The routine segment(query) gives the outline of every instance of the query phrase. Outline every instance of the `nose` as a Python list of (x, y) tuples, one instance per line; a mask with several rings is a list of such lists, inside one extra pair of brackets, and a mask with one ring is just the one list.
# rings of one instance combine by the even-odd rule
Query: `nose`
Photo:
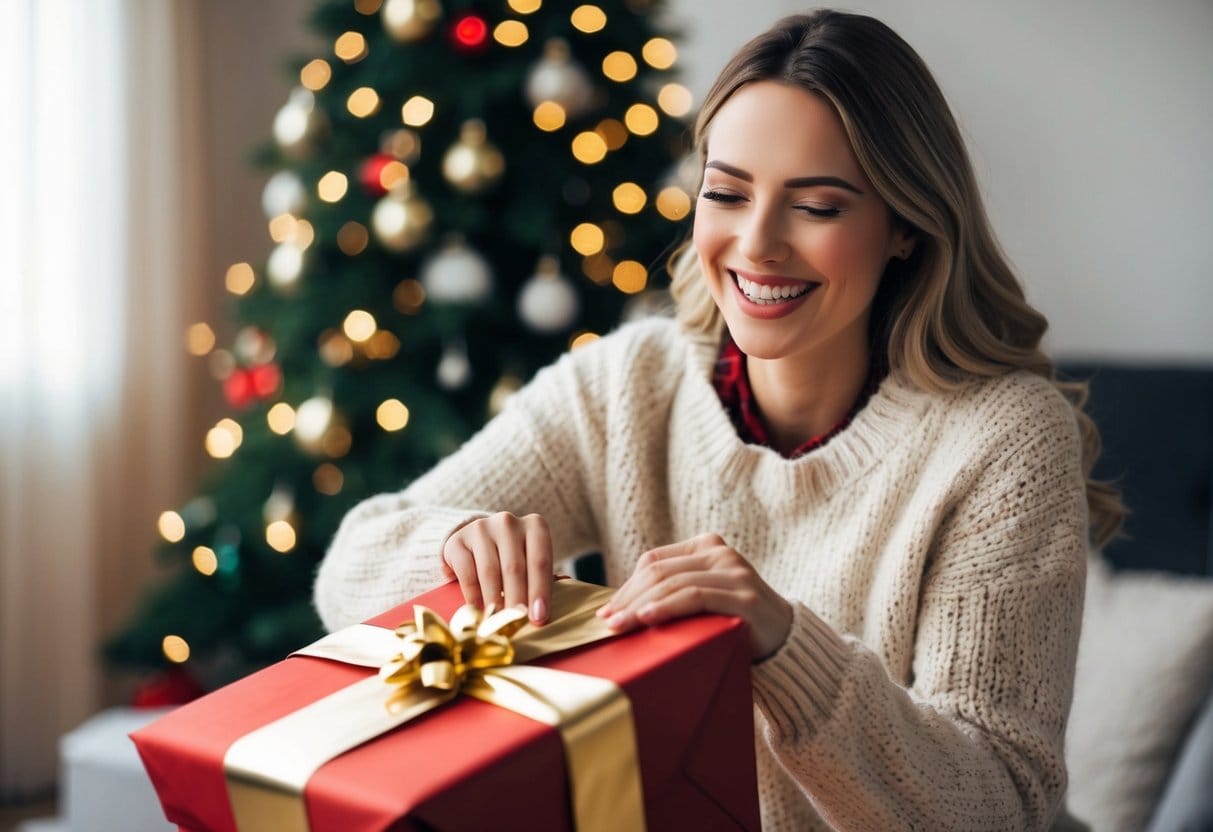
[(754, 204), (739, 231), (739, 252), (752, 263), (770, 263), (782, 261), (791, 249), (786, 238), (786, 230), (781, 213), (772, 206)]

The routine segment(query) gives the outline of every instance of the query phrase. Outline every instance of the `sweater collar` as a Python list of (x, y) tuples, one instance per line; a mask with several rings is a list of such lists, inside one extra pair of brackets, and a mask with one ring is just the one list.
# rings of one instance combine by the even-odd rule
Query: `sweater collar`
[(687, 374), (684, 379), (684, 390), (677, 405), (687, 409), (676, 417), (687, 421), (709, 464), (726, 481), (738, 478), (761, 480), (763, 485), (793, 493), (811, 491), (830, 493), (869, 470), (899, 444), (911, 440), (932, 398), (895, 373), (889, 373), (847, 427), (838, 432), (827, 445), (796, 459), (786, 459), (772, 448), (746, 443), (739, 435), (713, 384), (713, 373), (720, 348), (720, 339), (699, 336), (687, 340)]

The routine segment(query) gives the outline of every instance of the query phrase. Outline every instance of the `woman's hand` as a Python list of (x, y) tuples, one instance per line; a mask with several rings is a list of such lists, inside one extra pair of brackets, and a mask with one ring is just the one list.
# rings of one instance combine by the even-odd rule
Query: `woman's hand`
[(650, 625), (701, 612), (711, 612), (742, 617), (749, 626), (753, 661), (758, 661), (772, 654), (784, 643), (790, 630), (793, 612), (791, 604), (771, 588), (757, 573), (749, 562), (716, 534), (704, 534), (688, 540), (650, 550), (641, 556), (634, 572), (598, 614), (607, 618), (608, 627), (622, 631), (641, 625)]
[(451, 534), (444, 543), (442, 553), (443, 566), (449, 577), (457, 578), (466, 602), (482, 608), (490, 603), (511, 607), (521, 605), (526, 607), (532, 624), (545, 623), (549, 615), (553, 576), (551, 536), (546, 521), (539, 514), (530, 514), (520, 518), (507, 511), (469, 522)]

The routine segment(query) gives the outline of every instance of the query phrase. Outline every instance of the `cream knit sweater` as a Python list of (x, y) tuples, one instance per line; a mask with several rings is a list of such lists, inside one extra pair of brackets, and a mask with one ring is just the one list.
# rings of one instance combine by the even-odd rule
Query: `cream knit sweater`
[(557, 558), (595, 549), (604, 553), (609, 584), (621, 584), (645, 550), (711, 531), (722, 536), (795, 606), (791, 633), (780, 651), (754, 668), (760, 796), (764, 830), (1046, 830), (1058, 812), (1066, 780), (1062, 742), (1071, 693), (1084, 587), (1087, 522), (1078, 430), (1070, 407), (1048, 382), (1023, 372), (981, 382), (949, 395), (920, 393), (895, 377), (889, 377), (852, 423), (825, 446), (793, 461), (740, 440), (710, 381), (718, 345), (686, 337), (672, 320), (633, 323), (545, 369), (467, 444), (401, 493), (371, 497), (347, 515), (318, 574), (314, 601), (327, 628), (355, 623), (442, 582), (440, 546), (456, 526), (494, 511), (538, 512), (548, 520)]

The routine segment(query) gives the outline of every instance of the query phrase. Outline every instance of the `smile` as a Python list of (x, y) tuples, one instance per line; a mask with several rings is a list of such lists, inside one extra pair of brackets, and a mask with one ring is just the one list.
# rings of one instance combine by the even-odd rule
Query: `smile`
[(737, 285), (748, 300), (760, 305), (778, 304), (795, 299), (807, 293), (818, 284), (810, 283), (772, 285), (759, 283), (747, 279), (733, 272)]
[(754, 275), (758, 280), (745, 277), (732, 270), (727, 271), (732, 280), (739, 310), (750, 317), (762, 319), (780, 318), (790, 314), (803, 304), (811, 293), (822, 284), (816, 282)]

